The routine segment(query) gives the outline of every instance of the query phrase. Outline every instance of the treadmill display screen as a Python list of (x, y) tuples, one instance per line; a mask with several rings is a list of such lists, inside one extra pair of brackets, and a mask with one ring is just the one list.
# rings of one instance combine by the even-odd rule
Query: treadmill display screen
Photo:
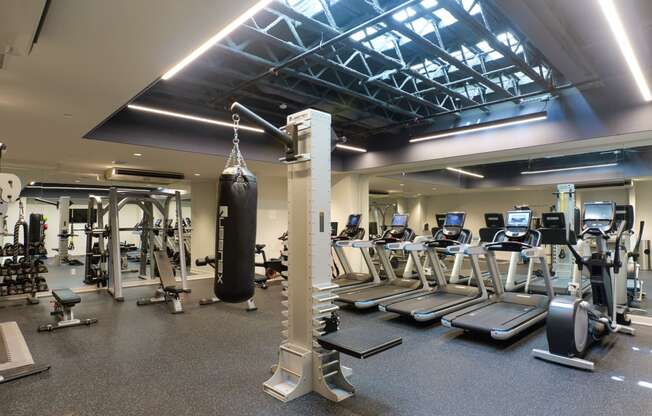
[(610, 222), (614, 220), (614, 205), (609, 203), (606, 204), (602, 203), (585, 203), (584, 221), (608, 221)]
[(448, 227), (462, 227), (464, 222), (464, 214), (460, 213), (448, 213), (447, 215), (446, 213), (445, 226)]
[(356, 227), (360, 224), (359, 223), (361, 215), (359, 214), (353, 214), (349, 216), (347, 224), (347, 227), (351, 228)]
[(512, 212), (508, 212), (507, 217), (507, 227), (522, 228), (529, 228), (531, 216), (531, 211), (514, 211)]
[(394, 227), (407, 227), (408, 220), (408, 216), (404, 214), (394, 214), (392, 218), (392, 221), (391, 226)]

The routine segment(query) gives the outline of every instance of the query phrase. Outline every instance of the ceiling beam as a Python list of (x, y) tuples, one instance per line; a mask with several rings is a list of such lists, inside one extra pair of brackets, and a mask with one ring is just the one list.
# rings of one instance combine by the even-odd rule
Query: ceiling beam
[[(437, 0), (443, 6), (457, 19), (464, 22), (470, 29), (487, 41), (492, 48), (497, 51), (507, 58), (512, 64), (516, 66), (526, 75), (543, 88), (547, 90), (552, 87), (551, 83), (547, 81), (529, 65), (523, 60), (507, 45), (498, 40), (494, 34), (482, 23), (476, 19), (457, 2), (453, 0)], [(525, 50), (525, 45), (522, 46)]]
[[(480, 104), (467, 96), (457, 92), (436, 81), (431, 79), (408, 67), (404, 61), (388, 56), (364, 45), (348, 37), (342, 39), (342, 42), (352, 49), (360, 52), (368, 56), (383, 65), (409, 76), (419, 80), (438, 91), (454, 98), (467, 105), (476, 105)], [(299, 22), (307, 29), (321, 36), (325, 35), (332, 38), (343, 35), (341, 32), (319, 21), (304, 15), (293, 9), (279, 2), (273, 2), (267, 10), (274, 12), (278, 15), (285, 16), (291, 19)]]

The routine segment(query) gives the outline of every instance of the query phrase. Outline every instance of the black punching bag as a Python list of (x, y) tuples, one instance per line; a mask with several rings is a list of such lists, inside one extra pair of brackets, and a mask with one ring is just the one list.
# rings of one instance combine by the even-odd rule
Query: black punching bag
[(215, 295), (224, 302), (235, 303), (247, 301), (253, 297), (255, 288), (254, 282), (255, 268), (256, 221), (257, 207), (257, 188), (256, 177), (244, 166), (230, 166), (223, 171), (219, 179), (218, 194), (218, 213), (216, 227), (216, 261), (214, 291)]

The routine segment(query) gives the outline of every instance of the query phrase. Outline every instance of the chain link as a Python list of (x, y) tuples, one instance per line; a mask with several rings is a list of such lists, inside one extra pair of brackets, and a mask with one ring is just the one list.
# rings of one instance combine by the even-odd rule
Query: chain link
[(236, 113), (235, 112), (232, 116), (234, 133), (233, 144), (236, 145), (239, 143), (238, 131), (239, 129), (240, 116)]

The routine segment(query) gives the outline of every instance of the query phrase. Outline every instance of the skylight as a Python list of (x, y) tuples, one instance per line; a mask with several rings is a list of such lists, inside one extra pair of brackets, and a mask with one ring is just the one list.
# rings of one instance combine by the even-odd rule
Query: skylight
[[(311, 17), (316, 15), (324, 11), (320, 1), (316, 0), (286, 0), (287, 5), (291, 7), (300, 13)], [(340, 0), (330, 0), (330, 5), (332, 6)]]

